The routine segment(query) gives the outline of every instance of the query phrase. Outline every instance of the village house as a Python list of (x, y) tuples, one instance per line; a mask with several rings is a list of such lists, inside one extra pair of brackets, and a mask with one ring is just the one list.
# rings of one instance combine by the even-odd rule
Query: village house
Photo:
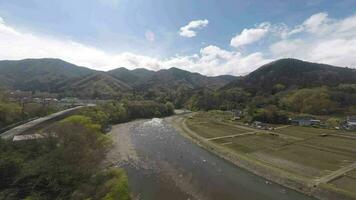
[(349, 130), (356, 130), (356, 116), (348, 116), (346, 119), (346, 121), (345, 128)]
[(292, 119), (291, 122), (292, 125), (304, 126), (308, 126), (319, 125), (321, 124), (321, 121), (319, 120), (314, 119), (310, 118), (295, 118), (297, 119)]
[(241, 118), (243, 115), (243, 111), (242, 110), (234, 109), (230, 111), (233, 113), (233, 119), (236, 120), (241, 119)]

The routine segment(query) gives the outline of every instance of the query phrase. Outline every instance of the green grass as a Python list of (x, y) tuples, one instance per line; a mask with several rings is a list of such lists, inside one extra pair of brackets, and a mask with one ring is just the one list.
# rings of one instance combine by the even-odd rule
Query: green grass
[(355, 194), (356, 196), (356, 190), (355, 192), (356, 184), (356, 179), (345, 176), (343, 176), (341, 177), (336, 179), (329, 183), (330, 184), (331, 184), (337, 188), (340, 188), (347, 191)]
[[(331, 172), (339, 169), (344, 166), (356, 161), (356, 140), (330, 135), (325, 136), (324, 134), (341, 134), (344, 132), (333, 130), (307, 127), (292, 126), (272, 131), (280, 135), (273, 135), (261, 130), (256, 129), (257, 134), (237, 136), (232, 138), (223, 138), (211, 140), (215, 144), (222, 145), (238, 155), (254, 160), (296, 176), (310, 180), (330, 174)], [(187, 120), (187, 126), (202, 137), (207, 138), (211, 138), (251, 132), (251, 130), (247, 130), (235, 127), (240, 122), (231, 121), (231, 113), (213, 111), (215, 112), (198, 112), (194, 117)], [(348, 173), (346, 178), (341, 179), (332, 184), (326, 184), (335, 189), (349, 193), (349, 188), (355, 185), (356, 170)]]
[(348, 172), (347, 173), (346, 175), (355, 179), (356, 179), (356, 169), (353, 170)]
[(278, 136), (267, 134), (257, 134), (253, 135), (249, 135), (236, 137), (231, 139), (231, 142), (238, 145), (249, 147), (250, 149), (254, 149), (255, 151), (260, 150), (272, 150), (277, 149), (283, 146), (288, 144), (294, 141), (287, 140), (282, 138)]
[(332, 130), (316, 128), (305, 127), (295, 126), (291, 126), (291, 127), (275, 130), (275, 132), (292, 136), (297, 137), (304, 139), (306, 139), (317, 136), (323, 134), (337, 133), (337, 131), (336, 130)]
[(354, 157), (356, 160), (356, 140), (349, 139), (345, 138), (330, 136), (326, 136), (328, 137), (318, 137), (305, 141), (305, 144), (308, 144), (317, 147), (323, 148), (327, 151), (348, 155)]
[(201, 136), (206, 138), (210, 138), (224, 136), (238, 134), (247, 132), (246, 130), (242, 129), (232, 126), (224, 125), (218, 122), (211, 121), (203, 123), (195, 120), (192, 120), (188, 119), (187, 122), (187, 126)]
[(353, 160), (353, 157), (330, 152), (328, 152), (304, 146), (298, 145), (290, 145), (278, 151), (273, 151), (267, 152), (269, 155), (279, 160), (283, 160), (288, 161), (288, 163), (295, 166), (285, 166), (287, 167), (282, 166), (278, 163), (273, 163), (277, 166), (293, 171), (298, 174), (313, 177), (325, 175), (331, 171), (334, 171), (345, 165), (349, 163), (348, 161)]

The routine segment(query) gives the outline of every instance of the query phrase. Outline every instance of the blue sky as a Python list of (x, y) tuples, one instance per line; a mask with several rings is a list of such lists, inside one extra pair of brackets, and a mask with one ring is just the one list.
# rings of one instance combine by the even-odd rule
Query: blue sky
[[(164, 68), (176, 67), (209, 75), (228, 74), (238, 75), (247, 73), (264, 63), (283, 57), (291, 57), (343, 66), (356, 67), (356, 62), (352, 55), (356, 55), (355, 45), (356, 41), (356, 0), (271, 0), (267, 1), (259, 0), (246, 1), (240, 0), (78, 0), (0, 0), (0, 59), (20, 59), (30, 57), (56, 57), (78, 64), (101, 70), (106, 70), (118, 67), (126, 67), (130, 68), (143, 67), (156, 70)], [(347, 55), (340, 54), (345, 51)]]

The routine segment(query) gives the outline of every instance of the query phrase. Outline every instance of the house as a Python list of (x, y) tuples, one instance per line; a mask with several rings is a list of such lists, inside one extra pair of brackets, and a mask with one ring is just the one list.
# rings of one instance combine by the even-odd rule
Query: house
[(295, 118), (297, 119), (292, 119), (291, 122), (292, 125), (304, 126), (308, 126), (319, 125), (321, 124), (321, 121), (319, 120), (314, 119), (310, 118)]
[(348, 116), (346, 119), (346, 121), (345, 128), (349, 130), (356, 130), (356, 116)]
[(236, 120), (240, 119), (243, 115), (243, 111), (242, 110), (234, 109), (232, 110), (231, 110), (233, 114), (233, 119)]
[(252, 123), (252, 127), (254, 127), (260, 129), (268, 129), (268, 128), (267, 124), (264, 123), (259, 121), (255, 121)]

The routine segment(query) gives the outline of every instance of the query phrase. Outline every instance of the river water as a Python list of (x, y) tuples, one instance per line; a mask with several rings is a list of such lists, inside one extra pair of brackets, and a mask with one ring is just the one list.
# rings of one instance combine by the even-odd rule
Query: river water
[(272, 183), (232, 164), (203, 149), (182, 136), (165, 120), (157, 119), (151, 120), (137, 121), (129, 123), (129, 131), (130, 141), (137, 155), (137, 161), (121, 163), (119, 167), (124, 167), (127, 171), (129, 178), (129, 182), (132, 191), (136, 199), (149, 200), (185, 200), (189, 199), (216, 200), (311, 200), (312, 198), (274, 183)]

